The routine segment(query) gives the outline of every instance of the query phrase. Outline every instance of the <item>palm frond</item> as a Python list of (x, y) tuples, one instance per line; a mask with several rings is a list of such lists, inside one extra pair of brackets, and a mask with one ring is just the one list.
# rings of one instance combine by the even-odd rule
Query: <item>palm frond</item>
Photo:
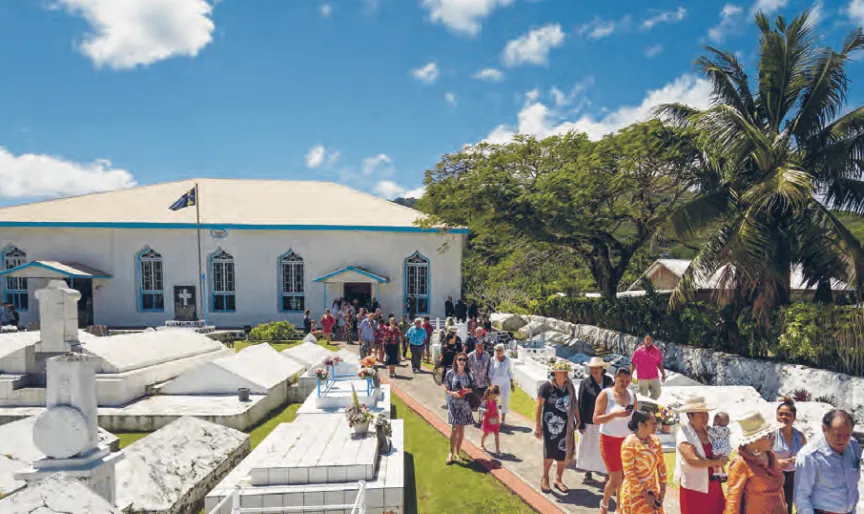
[(678, 103), (672, 103), (670, 104), (663, 104), (656, 107), (652, 110), (651, 116), (655, 118), (675, 126), (687, 126), (691, 125), (694, 119), (701, 111), (684, 104)]
[(733, 206), (733, 198), (727, 185), (715, 191), (699, 195), (680, 207), (670, 216), (669, 223), (677, 237), (688, 239), (700, 231), (721, 219), (727, 214)]
[(812, 199), (813, 191), (813, 183), (810, 174), (797, 169), (785, 167), (777, 167), (766, 180), (760, 181), (742, 194), (742, 199), (745, 204), (751, 205), (761, 210), (770, 210), (778, 207), (784, 210), (797, 210)]
[(694, 297), (697, 287), (701, 284), (705, 284), (722, 265), (722, 256), (728, 252), (731, 239), (733, 238), (737, 219), (719, 226), (704, 243), (701, 249), (681, 278), (670, 296), (669, 305), (671, 309), (679, 309)]

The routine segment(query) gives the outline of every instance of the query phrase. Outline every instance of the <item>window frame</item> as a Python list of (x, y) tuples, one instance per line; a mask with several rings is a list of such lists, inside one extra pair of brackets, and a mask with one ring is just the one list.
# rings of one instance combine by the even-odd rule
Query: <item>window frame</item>
[[(278, 301), (278, 308), (279, 312), (292, 313), (304, 313), (306, 305), (305, 292), (306, 288), (305, 259), (298, 253), (290, 249), (278, 258), (278, 276), (279, 280), (278, 285), (279, 290)], [(299, 280), (295, 285), (299, 284), (300, 290), (290, 291), (286, 291), (285, 272), (286, 265), (294, 268), (300, 267)], [(284, 309), (286, 298), (301, 298), (302, 307), (298, 309)], [(298, 274), (296, 271), (293, 274), (296, 280)], [(295, 260), (289, 260), (293, 256)]]
[[(417, 315), (429, 315), (431, 308), (431, 295), (430, 291), (431, 281), (431, 260), (418, 251), (416, 251), (404, 260), (404, 285), (403, 306), (407, 306), (408, 296), (414, 296), (416, 304), (415, 306)], [(415, 277), (418, 272), (417, 269), (425, 268), (425, 294), (411, 293), (412, 282), (409, 278), (411, 268), (415, 269)], [(425, 299), (426, 307), (425, 311), (420, 309), (420, 299)], [(413, 285), (419, 286), (419, 281), (415, 278)], [(415, 259), (422, 260), (422, 264), (418, 262), (410, 262)]]
[[(2, 284), (2, 297), (4, 302), (12, 304), (18, 312), (27, 312), (29, 309), (29, 285), (27, 277), (6, 277)], [(18, 267), (27, 263), (27, 253), (16, 246), (12, 245), (5, 249), (2, 254), (2, 268), (4, 271)], [(25, 299), (23, 304), (21, 298)], [(10, 255), (17, 253), (17, 255)]]
[[(151, 247), (147, 247), (137, 254), (138, 299), (138, 312), (165, 312), (164, 267), (164, 259), (162, 255)], [(150, 282), (152, 289), (146, 289), (147, 275), (144, 268), (149, 268)], [(152, 308), (145, 308), (145, 297), (152, 297)], [(161, 307), (157, 307), (158, 303), (157, 300), (161, 298)], [(161, 290), (155, 287), (161, 285)]]
[[(217, 313), (225, 313), (236, 312), (236, 262), (234, 257), (224, 250), (220, 248), (215, 253), (210, 256), (210, 311)], [(222, 308), (217, 308), (216, 298), (221, 298)], [(218, 282), (220, 275), (222, 280), (221, 289), (217, 289)], [(221, 274), (217, 274), (217, 267), (221, 268)], [(229, 299), (233, 307), (229, 308)]]

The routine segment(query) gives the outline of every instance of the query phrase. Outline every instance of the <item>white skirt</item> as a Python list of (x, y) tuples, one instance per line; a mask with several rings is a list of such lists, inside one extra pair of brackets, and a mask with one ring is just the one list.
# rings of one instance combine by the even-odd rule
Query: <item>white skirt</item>
[(586, 428), (584, 434), (580, 434), (577, 451), (576, 461), (574, 467), (578, 470), (589, 472), (606, 473), (606, 468), (601, 456), (600, 447), (600, 438), (599, 425), (591, 424), (586, 424)]
[(500, 397), (499, 401), (501, 413), (506, 415), (509, 411), (510, 392), (510, 380), (494, 380), (490, 383), (493, 385), (498, 385), (500, 390)]

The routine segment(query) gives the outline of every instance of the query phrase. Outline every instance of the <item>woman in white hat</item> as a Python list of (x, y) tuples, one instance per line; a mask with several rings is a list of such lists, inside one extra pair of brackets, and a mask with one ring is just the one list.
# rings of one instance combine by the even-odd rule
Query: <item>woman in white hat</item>
[(715, 410), (701, 397), (690, 397), (677, 411), (684, 414), (676, 439), (676, 457), (674, 481), (680, 485), (680, 504), (681, 514), (723, 514), (725, 507), (725, 498), (719, 476), (715, 476), (712, 468), (722, 468), (728, 461), (728, 457), (714, 458), (712, 451), (712, 442), (708, 433), (709, 412)]
[(497, 385), (500, 391), (501, 417), (501, 425), (505, 424), (506, 415), (509, 411), (510, 394), (515, 388), (512, 369), (510, 360), (505, 351), (505, 346), (502, 344), (497, 344), (494, 348), (494, 356), (491, 361), (489, 369), (489, 379), (490, 385)]
[(585, 481), (593, 481), (592, 473), (606, 474), (606, 469), (600, 450), (600, 438), (599, 425), (593, 423), (596, 400), (601, 391), (613, 386), (613, 378), (604, 372), (608, 365), (601, 357), (592, 357), (586, 365), (590, 375), (580, 382), (578, 393), (578, 403), (581, 423), (578, 429), (580, 434), (575, 468), (586, 473)]
[(784, 495), (784, 473), (773, 450), (776, 431), (783, 425), (775, 422), (768, 423), (758, 411), (744, 416), (739, 422), (742, 434), (738, 441), (738, 455), (730, 468), (727, 492), (727, 502), (725, 514), (787, 514), (787, 507)]

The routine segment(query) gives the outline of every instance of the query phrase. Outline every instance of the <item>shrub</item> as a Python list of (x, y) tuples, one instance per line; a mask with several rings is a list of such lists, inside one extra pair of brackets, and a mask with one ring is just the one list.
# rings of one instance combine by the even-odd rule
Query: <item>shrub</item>
[(250, 340), (257, 341), (266, 341), (271, 342), (292, 340), (297, 339), (297, 333), (294, 325), (286, 321), (278, 321), (259, 325), (253, 328), (249, 335)]
[(811, 401), (812, 397), (811, 393), (804, 389), (799, 389), (792, 392), (792, 397), (795, 402), (807, 402)]
[(818, 397), (813, 401), (817, 402), (824, 403), (828, 404), (834, 407), (837, 403), (835, 398), (831, 396), (827, 396), (823, 395)]

